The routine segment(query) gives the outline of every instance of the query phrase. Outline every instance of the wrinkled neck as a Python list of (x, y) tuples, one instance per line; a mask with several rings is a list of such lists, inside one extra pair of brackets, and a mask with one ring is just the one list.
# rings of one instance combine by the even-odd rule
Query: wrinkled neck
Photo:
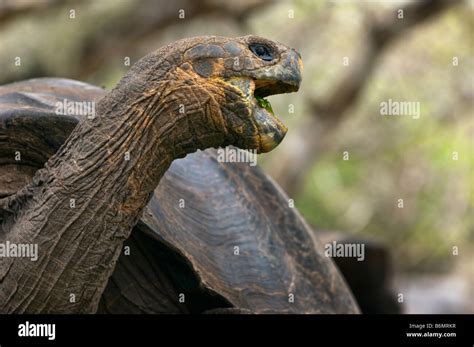
[[(173, 160), (197, 149), (221, 144), (223, 140), (222, 132), (214, 126), (207, 126), (208, 110), (213, 104), (197, 104), (195, 99), (185, 97), (179, 88), (167, 89), (167, 83), (156, 82), (144, 91), (123, 83), (97, 103), (95, 118), (82, 120), (61, 148), (35, 176), (32, 183), (18, 195), (21, 202), (7, 233), (0, 236), (1, 240), (16, 243), (26, 242), (38, 245), (38, 260), (33, 262), (25, 258), (0, 258), (0, 312), (63, 312), (90, 313), (96, 310), (102, 293), (114, 268), (124, 241), (138, 220), (152, 193)], [(183, 100), (185, 112), (179, 112), (184, 107), (175, 100)], [(76, 301), (70, 302), (70, 294), (75, 294)]]
[(150, 74), (150, 67), (144, 68), (139, 62), (134, 70), (123, 78), (115, 88), (98, 102), (95, 108), (97, 113), (90, 118), (84, 118), (76, 128), (61, 149), (50, 159), (45, 168), (38, 176), (56, 196), (79, 200), (85, 206), (94, 206), (103, 201), (108, 201), (108, 209), (116, 212), (127, 228), (133, 227), (155, 188), (173, 160), (184, 156), (197, 150), (227, 144), (226, 125), (220, 111), (221, 93), (225, 93), (219, 87), (208, 83), (203, 87), (203, 82), (193, 71), (176, 68)]
[(90, 191), (83, 203), (94, 205), (94, 200), (108, 200), (109, 208), (116, 210), (121, 217), (130, 221), (132, 227), (141, 209), (146, 205), (149, 195), (154, 189), (174, 158), (173, 149), (170, 145), (174, 134), (177, 130), (171, 115), (164, 112), (159, 108), (159, 98), (154, 95), (149, 97), (143, 96), (137, 101), (113, 105), (107, 96), (97, 104), (97, 113), (93, 119), (84, 119), (73, 132), (67, 142), (61, 149), (47, 164), (48, 173), (64, 193), (72, 198), (84, 191)]

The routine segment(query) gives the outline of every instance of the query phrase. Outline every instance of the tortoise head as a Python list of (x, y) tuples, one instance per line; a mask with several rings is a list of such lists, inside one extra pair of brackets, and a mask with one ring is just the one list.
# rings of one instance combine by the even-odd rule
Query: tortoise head
[[(117, 102), (128, 105), (135, 105), (140, 110), (146, 110), (148, 115), (168, 115), (164, 117), (156, 117), (160, 129), (165, 129), (168, 145), (171, 149), (174, 157), (181, 157), (198, 149), (234, 145), (240, 148), (255, 150), (259, 153), (270, 151), (278, 145), (286, 134), (287, 129), (273, 113), (270, 103), (264, 98), (270, 95), (297, 91), (301, 82), (302, 64), (300, 56), (294, 49), (261, 37), (249, 36), (233, 38), (208, 36), (184, 39), (177, 41), (150, 54), (135, 64), (108, 97), (97, 108), (116, 109), (112, 104)], [(170, 122), (165, 127), (164, 122)]]
[(211, 121), (215, 124), (224, 124), (222, 130), (226, 135), (226, 142), (222, 145), (231, 144), (244, 149), (253, 149), (260, 153), (270, 151), (280, 143), (288, 130), (285, 126), (274, 114), (269, 102), (263, 98), (271, 95), (298, 91), (301, 82), (302, 62), (299, 54), (295, 50), (283, 45), (264, 38), (253, 36), (246, 36), (237, 38), (213, 37), (197, 40), (198, 43), (188, 46), (183, 54), (183, 61), (180, 68), (193, 76), (195, 83), (208, 94), (208, 98), (217, 101), (219, 107), (209, 114)]
[[(142, 105), (141, 108), (155, 110), (161, 114), (166, 114), (176, 130), (169, 141), (175, 153), (181, 156), (199, 149), (232, 145), (245, 149), (255, 150), (259, 153), (270, 151), (278, 145), (285, 135), (287, 129), (273, 113), (270, 103), (264, 99), (266, 96), (297, 91), (301, 81), (302, 62), (300, 56), (295, 50), (281, 44), (257, 36), (248, 36), (233, 38), (209, 36), (184, 39), (177, 41), (154, 52), (135, 64), (117, 87), (125, 97), (133, 95), (131, 101), (134, 105), (136, 100), (151, 100), (160, 105), (159, 107)], [(113, 100), (124, 100), (121, 96)]]

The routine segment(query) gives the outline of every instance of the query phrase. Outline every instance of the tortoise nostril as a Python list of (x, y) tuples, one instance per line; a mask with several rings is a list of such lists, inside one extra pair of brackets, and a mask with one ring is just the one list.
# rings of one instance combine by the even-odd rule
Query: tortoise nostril
[(296, 50), (292, 48), (291, 51), (293, 51), (297, 55), (299, 59), (302, 59), (301, 54)]

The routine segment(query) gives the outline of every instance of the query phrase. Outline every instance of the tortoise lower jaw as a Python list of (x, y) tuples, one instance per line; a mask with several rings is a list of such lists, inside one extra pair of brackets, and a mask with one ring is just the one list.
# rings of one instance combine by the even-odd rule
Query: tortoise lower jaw
[(270, 151), (274, 149), (282, 141), (285, 136), (288, 129), (279, 119), (266, 109), (258, 105), (257, 101), (253, 107), (254, 113), (254, 118), (256, 122), (258, 130), (258, 137), (259, 141), (257, 151), (259, 153), (265, 153)]

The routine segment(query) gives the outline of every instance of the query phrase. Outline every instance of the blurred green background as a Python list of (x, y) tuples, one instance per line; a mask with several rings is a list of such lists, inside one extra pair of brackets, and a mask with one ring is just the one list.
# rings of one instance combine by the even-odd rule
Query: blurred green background
[[(0, 4), (0, 80), (1, 84), (34, 77), (51, 76), (72, 78), (109, 88), (113, 87), (130, 66), (125, 63), (128, 57), (132, 64), (149, 52), (179, 38), (200, 35), (239, 36), (249, 34), (259, 35), (288, 44), (301, 52), (305, 66), (303, 86), (298, 94), (270, 97), (274, 110), (290, 128), (285, 140), (275, 151), (259, 157), (260, 165), (279, 182), (317, 233), (321, 230), (337, 231), (366, 237), (385, 243), (392, 254), (399, 289), (415, 293), (424, 286), (446, 286), (445, 292), (434, 293), (434, 299), (457, 292), (440, 311), (473, 310), (474, 274), (473, 175), (471, 167), (473, 155), (473, 1), (309, 1), (279, 1), (245, 0), (234, 2), (215, 0), (198, 1), (120, 0), (83, 1), (21, 0), (17, 1), (3, 0)], [(380, 115), (380, 103), (388, 100), (420, 102), (420, 117)], [(416, 306), (416, 301), (411, 312), (425, 312), (431, 309)], [(21, 57), (21, 66), (14, 65), (15, 57)], [(184, 18), (179, 18), (179, 9), (184, 9)], [(399, 207), (399, 199), (403, 199), (403, 208)]]

